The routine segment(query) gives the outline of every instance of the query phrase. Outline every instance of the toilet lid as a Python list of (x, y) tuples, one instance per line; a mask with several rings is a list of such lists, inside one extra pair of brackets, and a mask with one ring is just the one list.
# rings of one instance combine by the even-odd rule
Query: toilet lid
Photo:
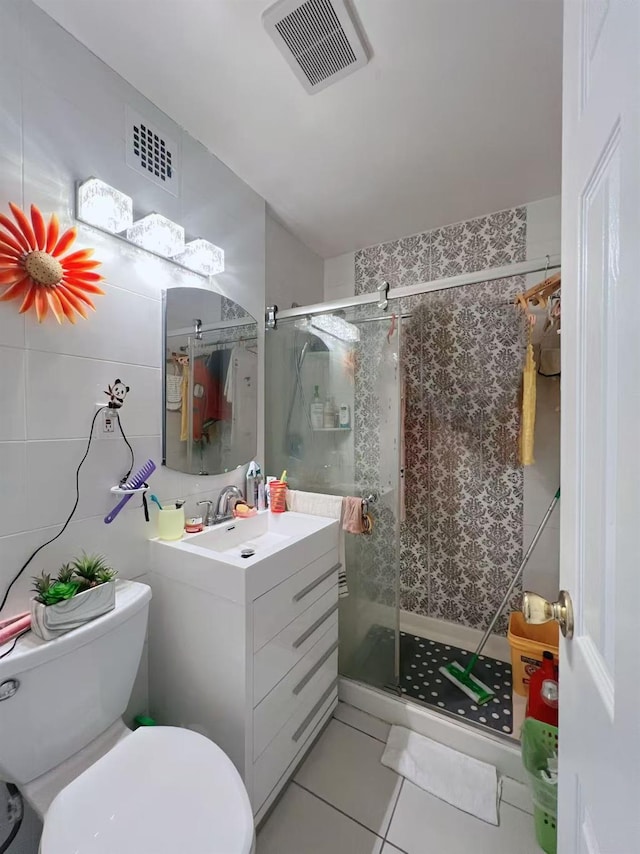
[(204, 736), (186, 729), (170, 727), (143, 727), (124, 739), (59, 793), (46, 813), (40, 851), (44, 854), (206, 854), (250, 854), (254, 835), (252, 810), (241, 778), (232, 762), (218, 746)]

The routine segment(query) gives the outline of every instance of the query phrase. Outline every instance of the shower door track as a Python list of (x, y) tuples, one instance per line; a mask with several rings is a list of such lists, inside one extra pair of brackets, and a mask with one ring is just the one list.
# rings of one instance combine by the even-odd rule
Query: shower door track
[[(501, 266), (391, 289), (387, 292), (387, 300), (396, 299), (473, 284), (540, 272), (548, 272), (560, 268), (560, 254), (555, 254), (543, 257)], [(329, 312), (362, 305), (377, 304), (380, 299), (380, 293), (374, 292), (341, 299), (276, 311), (276, 320), (282, 320)]]
[[(385, 319), (390, 319), (390, 315), (383, 319), (379, 316), (374, 316), (372, 317), (359, 318), (356, 320), (352, 320), (351, 322), (358, 325), (366, 323), (379, 322)], [(492, 303), (491, 306), (494, 309), (505, 309), (514, 307), (514, 300), (505, 300), (498, 302)], [(407, 320), (413, 318), (414, 314), (413, 310), (408, 312), (403, 312), (396, 315), (403, 320)]]

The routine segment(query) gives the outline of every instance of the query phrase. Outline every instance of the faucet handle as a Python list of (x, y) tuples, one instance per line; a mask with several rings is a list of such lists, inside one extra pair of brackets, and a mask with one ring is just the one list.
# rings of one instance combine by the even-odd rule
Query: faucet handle
[(213, 508), (215, 502), (209, 499), (205, 499), (197, 502), (197, 506), (206, 505), (207, 508), (205, 516), (205, 525), (208, 526), (215, 524), (215, 516)]

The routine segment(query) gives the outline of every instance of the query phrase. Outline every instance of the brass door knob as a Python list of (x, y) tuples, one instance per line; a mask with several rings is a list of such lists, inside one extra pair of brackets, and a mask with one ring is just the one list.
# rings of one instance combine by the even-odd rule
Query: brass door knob
[(552, 620), (557, 621), (564, 637), (572, 638), (574, 629), (574, 623), (573, 608), (571, 598), (567, 591), (560, 590), (557, 602), (550, 602), (543, 597), (535, 593), (527, 591), (523, 593), (522, 610), (525, 621), (531, 624), (543, 624)]

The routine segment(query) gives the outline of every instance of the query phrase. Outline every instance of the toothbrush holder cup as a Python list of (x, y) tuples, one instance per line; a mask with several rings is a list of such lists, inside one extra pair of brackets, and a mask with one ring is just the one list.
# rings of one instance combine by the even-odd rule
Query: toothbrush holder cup
[(164, 508), (158, 511), (158, 537), (162, 540), (172, 541), (179, 540), (184, 533), (185, 517), (184, 508)]
[(280, 481), (274, 480), (269, 482), (270, 498), (270, 508), (272, 513), (281, 513), (286, 511), (286, 505), (287, 481)]

